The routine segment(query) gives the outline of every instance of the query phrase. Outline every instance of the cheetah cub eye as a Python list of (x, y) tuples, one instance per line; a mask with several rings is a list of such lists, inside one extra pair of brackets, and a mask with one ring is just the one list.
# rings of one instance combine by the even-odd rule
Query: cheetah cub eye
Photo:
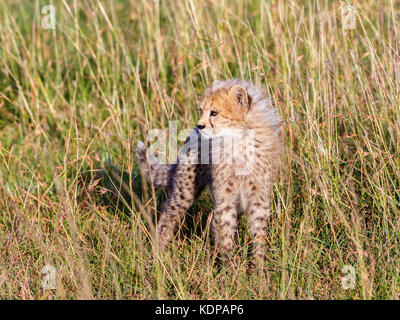
[(215, 111), (211, 111), (210, 113), (210, 117), (216, 117), (218, 114), (219, 113)]

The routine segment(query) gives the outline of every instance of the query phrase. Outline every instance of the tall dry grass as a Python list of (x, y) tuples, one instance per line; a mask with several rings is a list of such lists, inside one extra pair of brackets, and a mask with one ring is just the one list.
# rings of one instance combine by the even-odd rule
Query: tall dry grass
[[(399, 42), (400, 2), (366, 0), (355, 3), (357, 10), (356, 29), (343, 34), (339, 2), (323, 0), (295, 1), (136, 1), (44, 1), (0, 0), (0, 220), (0, 299), (149, 299), (160, 298), (183, 299), (399, 299), (400, 121)], [(247, 273), (247, 255), (250, 239), (246, 225), (242, 220), (238, 269), (229, 276), (215, 265), (208, 230), (212, 202), (207, 192), (190, 210), (183, 230), (166, 257), (154, 257), (151, 251), (151, 218), (160, 210), (164, 192), (142, 184), (131, 148), (152, 128), (168, 129), (169, 120), (179, 121), (180, 129), (192, 127), (198, 117), (196, 106), (199, 95), (213, 80), (234, 77), (248, 79), (265, 87), (285, 121), (283, 128), (285, 151), (280, 179), (275, 184), (273, 199), (274, 215), (268, 226), (268, 277), (264, 282)], [(56, 30), (42, 29), (42, 7), (49, 4), (56, 8)], [(42, 269), (46, 264), (56, 267), (56, 290), (44, 290)], [(355, 272), (354, 289), (345, 289), (342, 284), (343, 266), (352, 266)]]

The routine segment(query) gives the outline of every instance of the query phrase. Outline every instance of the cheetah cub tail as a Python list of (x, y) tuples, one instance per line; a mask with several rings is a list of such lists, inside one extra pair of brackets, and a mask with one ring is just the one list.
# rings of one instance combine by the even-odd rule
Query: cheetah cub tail
[(137, 146), (137, 148), (133, 150), (136, 152), (136, 153), (141, 163), (146, 161), (146, 152), (147, 150), (145, 145), (142, 141), (138, 141)]
[(151, 165), (147, 158), (147, 149), (145, 145), (142, 141), (138, 141), (137, 147), (134, 151), (138, 157), (140, 168), (150, 182), (152, 181), (156, 186), (170, 186), (170, 178), (173, 173), (175, 165), (168, 165), (164, 164), (154, 157)]

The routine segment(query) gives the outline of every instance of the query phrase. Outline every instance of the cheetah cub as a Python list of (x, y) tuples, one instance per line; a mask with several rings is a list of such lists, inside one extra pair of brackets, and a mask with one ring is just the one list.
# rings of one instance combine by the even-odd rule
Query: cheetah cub
[(164, 212), (159, 219), (156, 237), (156, 244), (159, 250), (166, 250), (169, 244), (173, 240), (177, 227), (181, 222), (186, 211), (207, 185), (211, 187), (214, 203), (213, 216), (211, 226), (215, 246), (222, 258), (228, 258), (234, 247), (238, 213), (247, 212), (250, 231), (254, 240), (252, 252), (256, 260), (256, 265), (262, 265), (265, 258), (265, 244), (267, 219), (270, 215), (270, 197), (277, 172), (282, 146), (280, 135), (280, 125), (281, 119), (272, 105), (269, 98), (265, 96), (260, 88), (246, 81), (235, 79), (224, 81), (214, 81), (211, 88), (207, 89), (200, 100), (201, 116), (195, 128), (181, 149), (176, 163), (167, 165), (155, 160), (148, 164), (146, 148), (142, 142), (138, 143), (137, 153), (142, 169), (147, 172), (151, 181), (156, 185), (170, 187), (170, 194), (165, 204)]

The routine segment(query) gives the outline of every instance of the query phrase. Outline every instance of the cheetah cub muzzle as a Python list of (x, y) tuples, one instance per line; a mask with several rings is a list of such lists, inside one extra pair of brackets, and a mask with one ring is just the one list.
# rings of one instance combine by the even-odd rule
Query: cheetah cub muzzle
[(211, 228), (216, 248), (222, 258), (229, 258), (235, 243), (235, 235), (238, 219), (238, 213), (247, 213), (250, 232), (253, 238), (252, 252), (257, 265), (262, 265), (265, 259), (265, 247), (267, 220), (270, 215), (270, 197), (279, 165), (282, 146), (280, 131), (281, 119), (273, 107), (269, 98), (265, 96), (260, 88), (246, 81), (235, 79), (226, 81), (215, 81), (211, 87), (207, 89), (200, 100), (201, 116), (195, 128), (181, 149), (176, 164), (164, 164), (154, 159), (149, 163), (145, 146), (142, 142), (138, 143), (137, 153), (141, 167), (148, 175), (150, 180), (156, 185), (170, 187), (170, 193), (165, 205), (164, 213), (159, 218), (155, 242), (158, 249), (165, 251), (174, 237), (178, 225), (182, 222), (185, 212), (206, 186), (210, 186), (214, 201), (214, 207)]

